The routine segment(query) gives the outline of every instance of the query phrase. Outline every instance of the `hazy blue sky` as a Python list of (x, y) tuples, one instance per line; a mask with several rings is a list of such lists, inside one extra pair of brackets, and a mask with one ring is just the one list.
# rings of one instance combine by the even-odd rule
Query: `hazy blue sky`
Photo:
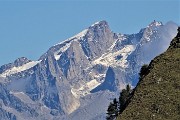
[(14, 61), (16, 58), (24, 56), (28, 58), (33, 60), (37, 60), (43, 53), (47, 51), (49, 47), (61, 41), (74, 35), (92, 24), (97, 21), (106, 20), (109, 24), (111, 28), (114, 32), (127, 33), (137, 33), (141, 28), (145, 27), (154, 20), (161, 21), (165, 23), (168, 21), (173, 21), (180, 25), (180, 0), (58, 0), (0, 0), (0, 65)]

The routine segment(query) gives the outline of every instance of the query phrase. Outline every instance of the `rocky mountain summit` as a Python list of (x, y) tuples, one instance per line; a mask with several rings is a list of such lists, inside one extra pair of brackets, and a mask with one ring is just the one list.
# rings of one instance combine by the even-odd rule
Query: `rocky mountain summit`
[[(120, 90), (124, 88), (127, 84), (136, 85), (138, 78), (138, 73), (141, 66), (145, 63), (149, 63), (151, 59), (152, 59), (160, 53), (164, 52), (168, 47), (172, 38), (176, 35), (177, 26), (174, 22), (169, 22), (164, 25), (160, 22), (154, 21), (145, 28), (141, 29), (139, 33), (135, 34), (127, 34), (113, 33), (106, 21), (101, 21), (92, 25), (78, 34), (64, 41), (53, 46), (36, 61), (32, 61), (23, 57), (18, 59), (14, 62), (0, 67), (0, 90), (4, 91), (6, 92), (0, 92), (0, 96), (1, 104), (0, 109), (1, 111), (0, 118), (13, 120), (17, 119), (22, 120), (26, 119), (53, 120), (100, 120), (105, 119), (105, 113), (108, 104), (111, 99), (118, 95)], [(11, 101), (10, 104), (6, 102)]]

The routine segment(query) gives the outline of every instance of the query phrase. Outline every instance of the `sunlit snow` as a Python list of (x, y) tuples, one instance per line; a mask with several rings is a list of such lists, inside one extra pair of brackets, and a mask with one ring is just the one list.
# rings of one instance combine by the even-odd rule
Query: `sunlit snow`
[[(135, 47), (132, 45), (126, 45), (124, 48), (116, 52), (112, 52), (103, 54), (102, 56), (94, 61), (93, 60), (93, 64), (101, 64), (105, 66), (119, 66), (123, 68), (126, 68), (128, 66), (127, 61), (126, 59), (131, 52), (134, 51)], [(119, 55), (123, 56), (122, 57), (121, 59), (117, 59), (115, 58)]]
[(33, 67), (37, 64), (41, 62), (39, 61), (32, 61), (30, 62), (18, 67), (14, 67), (5, 71), (1, 74), (0, 75), (1, 77), (5, 77), (10, 75), (24, 71)]
[(83, 84), (80, 86), (81, 87), (77, 89), (73, 88), (71, 89), (71, 93), (77, 98), (85, 96), (90, 93), (90, 91), (96, 87), (101, 83), (97, 82), (97, 80), (93, 79), (95, 80), (90, 80), (92, 81), (85, 83), (87, 84)]

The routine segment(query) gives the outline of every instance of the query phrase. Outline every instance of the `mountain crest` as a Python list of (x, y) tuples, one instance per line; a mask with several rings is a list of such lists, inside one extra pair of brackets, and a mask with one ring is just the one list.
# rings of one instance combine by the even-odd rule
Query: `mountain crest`
[(158, 34), (158, 29), (162, 26), (163, 26), (162, 22), (156, 21), (155, 20), (149, 24), (145, 29), (142, 30), (144, 30), (143, 35), (142, 41), (146, 43), (147, 42), (153, 39), (157, 39), (155, 38), (151, 38), (154, 37), (159, 37), (157, 36)]
[(154, 20), (154, 21), (150, 23), (147, 27), (158, 26), (164, 25), (163, 24), (163, 23), (159, 21)]
[(103, 20), (101, 21), (95, 22), (95, 23), (90, 26), (90, 27), (101, 26), (109, 26), (107, 21)]
[(21, 66), (29, 62), (30, 62), (32, 61), (25, 57), (21, 57), (17, 59), (14, 61), (14, 64), (16, 67)]
[(21, 57), (17, 59), (13, 62), (11, 63), (10, 63), (0, 66), (0, 74), (9, 69), (13, 68), (14, 67), (18, 67), (30, 62), (32, 61), (30, 60), (25, 57)]
[(108, 24), (108, 22), (107, 22), (103, 20), (104, 21), (100, 21), (93, 24), (88, 28), (88, 33), (92, 34), (91, 33), (93, 32), (94, 34), (95, 32), (99, 33), (103, 32), (104, 33), (108, 32), (109, 34), (111, 32), (110, 28)]

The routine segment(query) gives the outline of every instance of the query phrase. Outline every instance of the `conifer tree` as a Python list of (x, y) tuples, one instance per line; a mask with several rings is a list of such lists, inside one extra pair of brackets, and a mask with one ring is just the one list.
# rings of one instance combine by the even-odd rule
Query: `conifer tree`
[(129, 84), (126, 86), (126, 89), (123, 89), (120, 94), (119, 100), (118, 102), (116, 98), (114, 98), (112, 103), (111, 101), (108, 107), (107, 111), (106, 115), (107, 113), (107, 115), (106, 119), (109, 120), (115, 120), (113, 119), (117, 118), (118, 114), (120, 114), (125, 108), (127, 104), (127, 100), (129, 99), (131, 91), (131, 88)]
[(148, 66), (149, 65), (145, 64), (141, 67), (140, 74), (139, 72), (140, 79), (142, 79), (144, 75), (148, 74), (149, 71)]
[(120, 113), (125, 109), (128, 98), (129, 99), (131, 91), (131, 90), (129, 83), (126, 87), (126, 89), (123, 89), (120, 94), (119, 101), (119, 113)]
[(116, 98), (114, 98), (113, 103), (111, 101), (110, 104), (108, 107), (106, 120), (107, 119), (108, 120), (114, 120), (118, 115), (118, 102)]

